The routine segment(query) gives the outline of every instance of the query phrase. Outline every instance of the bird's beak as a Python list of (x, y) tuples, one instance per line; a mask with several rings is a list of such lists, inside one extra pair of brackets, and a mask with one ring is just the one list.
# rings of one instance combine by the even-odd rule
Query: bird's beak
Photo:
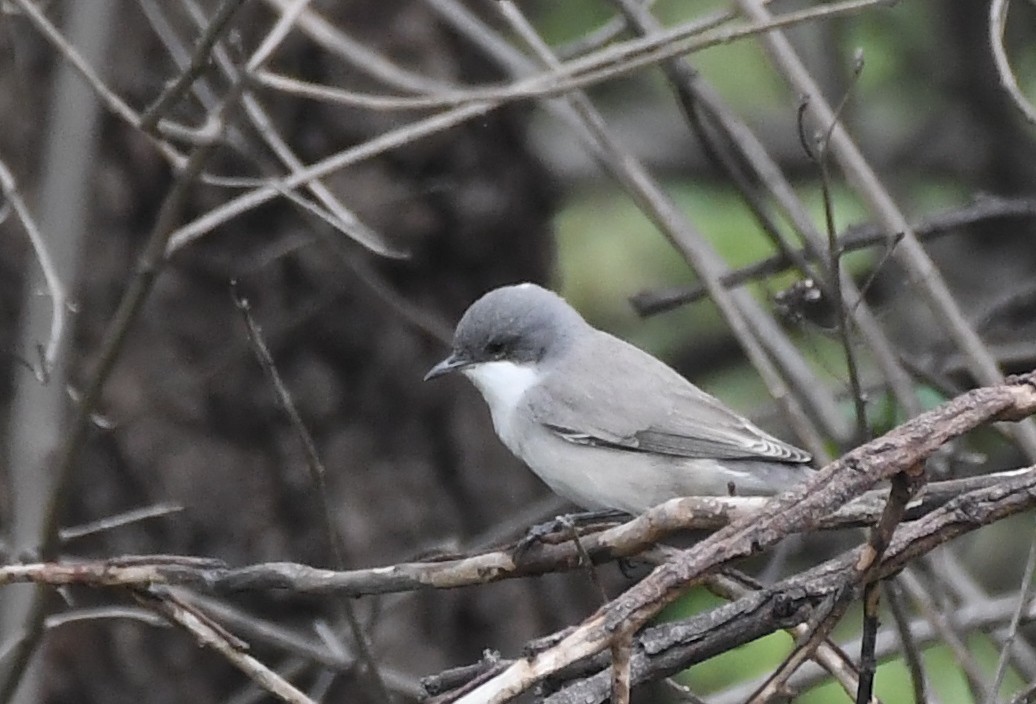
[(439, 377), (463, 368), (472, 364), (469, 360), (455, 353), (453, 353), (430, 369), (424, 377), (424, 381), (426, 381)]

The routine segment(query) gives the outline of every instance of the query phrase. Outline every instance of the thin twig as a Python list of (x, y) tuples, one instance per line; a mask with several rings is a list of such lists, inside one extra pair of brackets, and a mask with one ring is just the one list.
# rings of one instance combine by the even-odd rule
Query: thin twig
[[(862, 557), (862, 548), (858, 548), (782, 582), (770, 589), (753, 593), (733, 603), (676, 623), (647, 628), (638, 637), (640, 645), (631, 665), (635, 683), (667, 676), (791, 624), (804, 623), (819, 603), (837, 594), (844, 586), (844, 577)], [(958, 536), (957, 530), (976, 520), (995, 520), (987, 512), (991, 507), (978, 498), (981, 492), (959, 497), (946, 513), (902, 526), (897, 532), (875, 579), (886, 579), (924, 552), (952, 537), (943, 532), (935, 542), (923, 537), (933, 525), (955, 515), (945, 527)], [(606, 660), (596, 654), (585, 666), (576, 667), (579, 677), (546, 699), (544, 704), (593, 704), (607, 700), (610, 683)], [(972, 630), (988, 624), (1007, 621), (1016, 601), (1012, 597), (980, 605), (968, 612)], [(759, 684), (747, 683), (710, 698), (718, 704), (742, 704)], [(1036, 497), (1034, 487), (1025, 491), (1026, 499), (997, 491), (996, 503), (1006, 501), (1015, 505), (1010, 513), (1024, 510)], [(936, 637), (928, 622), (920, 621), (919, 634), (927, 643)], [(792, 678), (798, 683), (816, 684), (820, 681), (814, 668), (808, 677)], [(884, 640), (883, 654), (891, 656), (895, 640), (887, 636)], [(585, 674), (590, 665), (603, 670), (590, 677)], [(1026, 619), (1036, 617), (1031, 608)], [(565, 679), (571, 669), (558, 676)], [(1008, 512), (995, 511), (1002, 517)]]
[[(813, 661), (833, 676), (851, 698), (859, 688), (859, 672), (845, 652), (829, 640), (825, 640), (817, 648), (813, 656)], [(744, 575), (738, 574), (736, 578), (732, 578), (729, 570), (724, 570), (721, 574), (709, 577), (704, 584), (711, 592), (729, 600), (742, 599), (753, 591), (762, 590), (762, 585), (757, 583), (753, 584)], [(801, 623), (785, 630), (795, 638), (796, 642), (804, 642), (809, 635), (809, 623)]]
[(562, 96), (609, 80), (613, 80), (670, 58), (786, 27), (857, 13), (876, 6), (890, 4), (890, 0), (844, 0), (805, 10), (788, 12), (760, 23), (718, 28), (702, 32), (700, 21), (678, 25), (650, 37), (633, 39), (610, 45), (600, 50), (558, 65), (537, 75), (518, 79), (503, 87), (467, 88), (420, 97), (390, 97), (361, 94), (267, 73), (262, 75), (263, 82), (276, 84), (278, 88), (303, 97), (350, 105), (362, 104), (367, 108), (421, 110), (454, 107), (483, 102), (501, 103)]
[(223, 34), (228, 30), (230, 21), (246, 0), (223, 0), (217, 8), (209, 25), (198, 39), (188, 64), (174, 81), (170, 82), (151, 106), (146, 109), (139, 119), (139, 128), (145, 132), (152, 132), (165, 112), (178, 101), (203, 72), (208, 64), (213, 47)]
[[(219, 225), (276, 197), (282, 189), (296, 188), (315, 179), (321, 178), (359, 161), (414, 141), (483, 115), (499, 107), (508, 98), (546, 97), (563, 94), (574, 89), (604, 79), (591, 73), (565, 82), (550, 71), (544, 76), (515, 82), (502, 96), (499, 91), (485, 91), (486, 100), (475, 100), (471, 92), (465, 94), (462, 100), (439, 100), (439, 104), (459, 104), (459, 106), (381, 135), (369, 141), (323, 159), (281, 180), (276, 188), (267, 186), (254, 189), (209, 212), (179, 230), (170, 240), (170, 254)], [(598, 64), (607, 77), (612, 77), (616, 62), (633, 62), (626, 54), (636, 57), (636, 65), (629, 65), (628, 71), (668, 56), (702, 49), (763, 31), (767, 28), (859, 11), (877, 5), (887, 4), (890, 0), (853, 0), (843, 3), (834, 3), (802, 13), (791, 13), (765, 25), (718, 31), (681, 41), (666, 36), (623, 47), (617, 52), (613, 47), (566, 64), (566, 71), (581, 71)], [(528, 89), (525, 82), (537, 87), (541, 82), (548, 86), (547, 90)], [(654, 45), (661, 45), (663, 50), (656, 50)], [(696, 24), (689, 29), (698, 32)]]
[(14, 177), (4, 162), (0, 159), (0, 188), (6, 203), (11, 207), (21, 223), (28, 237), (45, 280), (51, 304), (51, 321), (49, 337), (43, 347), (42, 368), (33, 370), (41, 381), (47, 380), (57, 360), (57, 355), (63, 341), (67, 309), (67, 294), (65, 286), (61, 280), (44, 236), (39, 230), (31, 213), (20, 194)]
[(992, 691), (982, 668), (973, 656), (963, 639), (963, 635), (959, 632), (946, 614), (942, 613), (932, 601), (926, 588), (914, 575), (907, 573), (900, 576), (899, 582), (921, 612), (950, 650), (961, 669), (975, 701), (985, 701)]
[[(78, 72), (91, 87), (109, 110), (134, 128), (139, 127), (140, 118), (136, 112), (101, 80), (96, 71), (67, 40), (32, 0), (12, 0), (41, 33)], [(152, 142), (165, 158), (179, 168), (186, 166), (187, 158), (164, 140), (151, 135)]]
[[(837, 330), (845, 359), (850, 391), (854, 405), (856, 425), (856, 444), (866, 440), (871, 436), (867, 419), (867, 407), (862, 388), (857, 357), (852, 341), (851, 316), (843, 286), (844, 277), (841, 264), (843, 253), (838, 246), (833, 197), (831, 191), (831, 182), (829, 156), (829, 140), (849, 97), (848, 91), (834, 111), (834, 120), (824, 131), (817, 155), (809, 148), (807, 152), (819, 169), (827, 240), (827, 285), (833, 296), (833, 304), (836, 312)], [(878, 595), (876, 586), (874, 592), (866, 603), (874, 603), (876, 610)], [(862, 63), (855, 67), (853, 78), (855, 83), (862, 69)], [(870, 698), (869, 693), (862, 701), (858, 700), (858, 704), (862, 704)], [(801, 136), (804, 125), (800, 119), (799, 126)], [(872, 619), (876, 623), (877, 615)]]
[[(962, 608), (966, 608), (971, 604), (984, 604), (996, 598), (988, 593), (963, 566), (952, 548), (948, 546), (925, 559), (931, 573), (940, 575), (939, 584), (943, 585)], [(1013, 666), (1022, 677), (1030, 679), (1036, 676), (1036, 649), (1020, 634), (1016, 634), (1011, 652)], [(997, 648), (1002, 646), (1007, 636), (1006, 627), (989, 629), (988, 636)]]
[(1009, 4), (1009, 0), (993, 0), (990, 5), (989, 16), (989, 37), (994, 60), (1000, 80), (1001, 85), (1027, 121), (1036, 125), (1036, 107), (1025, 96), (1020, 89), (1016, 78), (1011, 68), (1004, 44), (1004, 40)]
[(1030, 598), (1032, 587), (1033, 576), (1036, 571), (1036, 534), (1031, 540), (1026, 564), (1022, 576), (1018, 591), (1018, 603), (1012, 618), (1008, 632), (1000, 653), (993, 681), (986, 704), (994, 704), (1005, 674), (1012, 646), (1017, 635), (1023, 613)]
[[(333, 563), (338, 570), (345, 570), (344, 551), (331, 508), (329, 494), (326, 484), (326, 471), (315, 444), (292, 398), (277, 369), (271, 354), (252, 315), (249, 302), (238, 293), (235, 282), (231, 282), (232, 298), (246, 325), (252, 346), (261, 367), (275, 392), (278, 402), (287, 415), (292, 428), (302, 447), (310, 477), (314, 484), (320, 507), (321, 520), (332, 555)], [(367, 636), (351, 602), (340, 598), (336, 603), (353, 637), (360, 659), (363, 663), (376, 693), (382, 702), (391, 703), (392, 697), (382, 677)]]
[[(791, 259), (805, 278), (814, 276), (807, 258), (797, 255), (792, 244), (787, 241), (769, 203), (775, 198), (779, 204), (788, 194), (794, 200), (790, 186), (785, 188), (777, 165), (772, 163), (749, 129), (709, 86), (686, 57), (669, 59), (662, 67), (688, 120), (707, 152), (732, 179), (761, 228), (784, 256)], [(825, 436), (843, 446), (848, 445), (849, 428), (841, 412), (829, 412), (835, 405), (832, 392), (826, 385), (816, 383), (815, 370), (788, 350), (783, 331), (771, 323), (760, 325), (764, 318), (753, 312), (752, 327), (758, 330), (760, 341), (779, 364), (783, 374), (795, 396), (803, 400), (814, 421), (823, 428)], [(632, 27), (642, 35), (656, 34), (663, 29), (646, 8), (633, 0), (614, 0)], [(762, 191), (765, 186), (773, 193), (772, 198)], [(792, 223), (802, 224), (792, 216)], [(792, 210), (806, 210), (801, 206)]]
[(134, 594), (141, 603), (151, 608), (192, 635), (200, 645), (211, 648), (221, 654), (226, 660), (246, 674), (250, 679), (284, 701), (294, 704), (315, 704), (315, 702), (267, 667), (257, 659), (245, 653), (239, 645), (228, 639), (225, 633), (211, 622), (199, 616), (197, 612), (172, 599), (157, 593), (139, 591)]
[[(314, 625), (325, 644), (315, 641), (310, 635), (258, 617), (226, 602), (183, 590), (177, 590), (177, 597), (231, 627), (237, 632), (251, 639), (276, 647), (301, 658), (339, 672), (348, 672), (357, 665), (357, 659), (353, 653), (331, 633), (326, 635), (321, 632), (320, 623)], [(388, 687), (408, 698), (415, 699), (421, 697), (422, 691), (415, 678), (400, 671), (382, 666), (380, 670)]]
[[(919, 463), (891, 478), (888, 503), (878, 523), (871, 529), (868, 540), (869, 552), (865, 550), (864, 555), (873, 556), (871, 565), (858, 564), (857, 569), (864, 574), (857, 577), (858, 583), (867, 582), (866, 575), (875, 568), (891, 541), (896, 527), (904, 519), (910, 500), (923, 485), (926, 477), (924, 463)], [(871, 700), (876, 666), (875, 647), (879, 623), (880, 583), (867, 583), (864, 595), (864, 619), (860, 661), (860, 686), (856, 699), (857, 704), (865, 704)]]
[[(58, 530), (76, 464), (85, 448), (92, 413), (100, 399), (101, 392), (118, 358), (131, 325), (150, 292), (161, 265), (165, 244), (187, 195), (187, 190), (214, 149), (210, 144), (198, 148), (191, 156), (165, 199), (141, 259), (141, 267), (131, 281), (104, 333), (96, 365), (74, 414), (70, 426), (54, 456), (54, 483), (44, 513), (44, 524), (40, 539), (41, 553), (46, 557), (54, 556), (59, 546)], [(46, 595), (42, 589), (37, 589), (27, 612), (26, 638), (20, 643), (0, 688), (0, 702), (8, 702), (16, 689), (43, 632), (42, 624), (46, 613)]]
[(90, 535), (111, 530), (142, 521), (165, 516), (182, 511), (184, 507), (182, 505), (170, 502), (163, 502), (144, 507), (127, 511), (75, 526), (60, 529), (59, 537), (62, 542), (67, 542)]
[[(910, 621), (903, 604), (900, 589), (895, 578), (881, 582), (885, 589), (885, 600), (893, 617), (896, 635), (899, 642), (899, 649), (910, 673), (915, 704), (928, 704), (928, 685), (918, 644), (910, 626)], [(876, 660), (880, 657), (877, 642), (880, 638), (880, 632), (875, 639), (874, 654)]]

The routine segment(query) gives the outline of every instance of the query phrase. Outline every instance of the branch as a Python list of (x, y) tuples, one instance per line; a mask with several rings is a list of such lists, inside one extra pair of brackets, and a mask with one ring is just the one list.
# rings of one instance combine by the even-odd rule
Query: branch
[(257, 684), (284, 701), (296, 704), (315, 704), (312, 700), (263, 664), (257, 659), (246, 653), (247, 645), (232, 637), (196, 610), (166, 594), (138, 591), (133, 594), (142, 604), (158, 613), (193, 636), (201, 646), (214, 649)]
[(635, 632), (662, 609), (700, 581), (704, 575), (730, 561), (765, 549), (789, 534), (810, 528), (818, 519), (881, 480), (921, 463), (944, 443), (984, 423), (996, 420), (1017, 420), (1036, 412), (1036, 371), (1002, 385), (973, 390), (940, 407), (915, 418), (877, 440), (867, 443), (827, 466), (814, 479), (776, 498), (752, 517), (739, 519), (673, 560), (655, 569), (649, 576), (591, 616), (554, 647), (517, 663), (459, 700), (465, 704), (505, 702), (563, 667), (608, 648), (613, 639)]
[[(805, 622), (816, 606), (842, 588), (845, 576), (863, 556), (867, 547), (858, 547), (801, 574), (705, 613), (686, 619), (646, 629), (636, 638), (631, 665), (634, 684), (671, 675), (692, 665), (783, 628)], [(913, 560), (952, 539), (988, 524), (1036, 506), (1036, 467), (997, 487), (978, 490), (958, 497), (941, 509), (918, 521), (902, 526), (886, 552), (884, 559), (868, 579), (877, 581), (895, 574)], [(591, 704), (605, 701), (610, 690), (609, 673), (606, 669), (560, 689), (543, 700), (545, 704)], [(987, 621), (976, 621), (973, 627), (980, 628)], [(1010, 618), (1006, 609), (1004, 619)]]
[[(430, 589), (451, 589), (581, 568), (581, 555), (569, 539), (556, 544), (542, 543), (521, 552), (517, 559), (510, 547), (464, 557), (343, 571), (321, 569), (297, 563), (265, 563), (230, 569), (220, 561), (180, 556), (131, 556), (104, 560), (48, 562), (0, 566), (0, 586), (24, 581), (55, 586), (78, 584), (94, 587), (163, 585), (190, 587), (199, 592), (233, 593), (242, 591), (287, 590), (297, 594), (338, 594), (353, 597)], [(669, 536), (687, 530), (716, 530), (738, 520), (750, 520), (771, 500), (763, 497), (684, 497), (661, 504), (629, 522), (580, 537), (582, 546), (595, 565), (639, 554)], [(993, 487), (1029, 474), (1031, 469), (1018, 470), (933, 483), (907, 507), (906, 520), (915, 520), (938, 509), (965, 492)], [(817, 521), (811, 530), (835, 530), (873, 525), (881, 515), (888, 491), (878, 489), (867, 493)]]
[(1001, 84), (1015, 105), (1029, 123), (1036, 125), (1036, 107), (1024, 95), (1018, 85), (1017, 80), (1011, 68), (1004, 44), (1009, 0), (995, 0), (990, 4), (989, 19), (989, 36), (995, 64), (999, 75)]

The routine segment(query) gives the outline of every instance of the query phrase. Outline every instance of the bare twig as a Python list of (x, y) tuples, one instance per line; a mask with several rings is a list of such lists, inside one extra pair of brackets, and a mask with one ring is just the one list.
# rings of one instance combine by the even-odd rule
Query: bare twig
[(386, 132), (364, 143), (344, 150), (278, 180), (272, 185), (261, 186), (236, 197), (181, 227), (170, 238), (167, 254), (171, 255), (218, 226), (281, 195), (286, 190), (294, 189), (326, 176), (348, 166), (453, 127), (475, 117), (486, 114), (499, 105), (491, 103), (478, 103), (458, 108), (420, 120), (400, 128)]
[[(884, 4), (890, 0), (852, 0), (844, 3), (834, 3), (800, 13), (790, 13), (767, 25), (715, 31), (700, 37), (683, 38), (680, 31), (699, 31), (698, 25), (679, 28), (664, 36), (638, 42), (629, 42), (570, 62), (561, 73), (549, 72), (543, 76), (517, 81), (504, 91), (465, 92), (459, 99), (434, 99), (438, 104), (459, 106), (413, 123), (321, 160), (281, 180), (276, 187), (261, 187), (241, 195), (182, 228), (170, 240), (170, 254), (226, 221), (273, 199), (283, 189), (291, 189), (328, 175), (349, 165), (456, 125), (494, 110), (509, 99), (559, 95), (616, 75), (614, 66), (621, 66), (624, 73), (671, 55), (697, 50), (753, 34), (773, 26), (782, 26), (861, 10), (872, 6)], [(599, 72), (580, 73), (596, 65)], [(428, 99), (414, 99), (427, 108)], [(566, 80), (568, 73), (580, 75)]]
[[(231, 627), (236, 632), (253, 640), (271, 645), (310, 662), (341, 672), (348, 672), (358, 664), (354, 654), (337, 639), (332, 640), (324, 636), (322, 644), (309, 635), (255, 616), (221, 600), (203, 596), (184, 590), (177, 590), (177, 597)], [(418, 698), (423, 692), (415, 679), (400, 671), (382, 666), (378, 668), (388, 687), (409, 698)]]
[(889, 0), (845, 0), (805, 10), (789, 12), (760, 23), (701, 31), (701, 23), (696, 21), (676, 26), (647, 38), (637, 38), (610, 45), (600, 50), (558, 65), (538, 75), (520, 79), (500, 88), (469, 88), (419, 97), (404, 97), (362, 96), (354, 91), (344, 91), (279, 76), (263, 75), (264, 82), (273, 81), (280, 90), (289, 90), (300, 96), (353, 105), (363, 102), (364, 107), (418, 110), (453, 107), (485, 102), (505, 102), (562, 96), (607, 80), (612, 80), (669, 58), (781, 28), (856, 13), (875, 6), (889, 4)]
[(250, 679), (284, 701), (296, 704), (315, 704), (311, 699), (264, 665), (259, 660), (244, 652), (240, 645), (227, 638), (227, 634), (210, 621), (199, 616), (197, 612), (170, 598), (154, 592), (138, 592), (134, 594), (141, 602), (191, 634), (200, 645), (211, 648), (221, 654), (226, 660), (246, 674)]
[[(275, 392), (278, 401), (288, 417), (291, 425), (303, 449), (307, 467), (319, 501), (322, 523), (331, 551), (334, 565), (340, 570), (346, 569), (340, 534), (336, 528), (326, 485), (326, 471), (315, 444), (277, 370), (272, 356), (252, 315), (248, 301), (237, 293), (236, 282), (232, 282), (231, 292), (235, 305), (243, 317), (253, 349), (262, 368)], [(358, 652), (373, 686), (381, 701), (388, 703), (392, 701), (391, 695), (382, 677), (365, 632), (350, 601), (339, 598), (336, 603), (353, 637)]]
[[(827, 266), (826, 271), (827, 287), (832, 295), (832, 303), (836, 311), (837, 329), (845, 358), (847, 375), (855, 412), (856, 428), (856, 443), (870, 438), (865, 399), (863, 394), (856, 352), (853, 345), (851, 321), (853, 317), (843, 284), (847, 279), (841, 265), (843, 253), (838, 246), (833, 197), (831, 191), (831, 180), (828, 148), (831, 133), (836, 126), (849, 95), (848, 91), (842, 98), (834, 113), (834, 120), (823, 132), (823, 137), (818, 146), (818, 153), (807, 147), (807, 152), (819, 169), (827, 239)], [(864, 600), (868, 604), (873, 603), (876, 610), (878, 596), (877, 587), (873, 587), (872, 599)], [(859, 76), (863, 64), (857, 64), (853, 76), (854, 82)], [(917, 402), (907, 402), (911, 413), (916, 413)], [(865, 668), (860, 684), (867, 688), (867, 672)], [(869, 691), (862, 701), (858, 698), (858, 704), (863, 704), (870, 699)], [(800, 120), (800, 131), (804, 145), (808, 145), (802, 132), (803, 126)], [(859, 292), (853, 291), (854, 298), (862, 300)], [(876, 612), (872, 621), (876, 624), (877, 617)]]
[[(899, 642), (899, 647), (911, 676), (911, 681), (915, 704), (927, 704), (929, 700), (927, 689), (927, 682), (917, 641), (910, 627), (909, 617), (903, 605), (899, 587), (895, 579), (882, 582), (885, 589), (885, 600), (893, 617), (896, 635)], [(876, 633), (875, 638), (875, 643), (871, 650), (876, 661), (880, 658), (879, 643), (881, 633)]]
[(51, 319), (50, 332), (43, 349), (42, 368), (33, 370), (41, 381), (48, 379), (57, 359), (58, 352), (64, 337), (65, 322), (67, 317), (67, 293), (48, 248), (46, 239), (39, 230), (31, 213), (20, 194), (14, 177), (4, 162), (0, 159), (0, 190), (6, 203), (12, 208), (28, 237), (45, 280), (51, 304)]
[(1004, 644), (1003, 643), (993, 681), (986, 700), (986, 704), (995, 704), (997, 695), (1005, 674), (1014, 640), (1017, 635), (1023, 613), (1027, 606), (1032, 590), (1032, 584), (1033, 576), (1036, 571), (1036, 535), (1030, 541), (1029, 553), (1018, 590), (1017, 603)]
[[(347, 34), (344, 30), (328, 21), (319, 12), (308, 6), (298, 17), (296, 27), (330, 56), (339, 58), (354, 70), (375, 80), (400, 90), (418, 94), (442, 92), (453, 89), (453, 85), (405, 69), (390, 61), (369, 46)], [(292, 0), (265, 0), (266, 4), (283, 13)]]
[[(784, 689), (789, 678), (812, 656), (816, 649), (829, 635), (846, 610), (857, 587), (864, 584), (866, 597), (869, 588), (870, 604), (865, 603), (865, 613), (869, 607), (873, 612), (874, 637), (876, 637), (877, 593), (870, 581), (880, 565), (881, 558), (892, 539), (894, 530), (904, 517), (911, 493), (920, 487), (920, 482), (912, 480), (923, 476), (923, 465), (916, 464), (893, 476), (888, 499), (877, 524), (868, 534), (868, 540), (859, 553), (859, 559), (845, 575), (843, 583), (822, 605), (813, 616), (805, 637), (796, 643), (796, 648), (766, 682), (749, 700), (753, 704), (761, 704), (770, 700)], [(869, 638), (865, 637), (862, 643), (860, 676), (856, 699), (857, 704), (865, 704), (872, 699), (873, 677), (873, 652), (867, 653)]]
[(145, 132), (153, 131), (166, 111), (177, 102), (190, 87), (191, 83), (199, 77), (207, 66), (213, 46), (228, 29), (230, 21), (238, 9), (244, 4), (245, 0), (223, 0), (217, 8), (209, 25), (199, 38), (188, 64), (175, 80), (169, 83), (152, 105), (147, 108), (139, 119), (139, 128)]
[[(69, 63), (74, 67), (93, 89), (106, 107), (113, 113), (132, 126), (138, 128), (140, 119), (134, 110), (103, 82), (95, 70), (65, 38), (32, 0), (13, 0), (26, 16)], [(187, 158), (164, 140), (152, 137), (153, 143), (168, 160), (179, 168), (185, 166)]]
[[(974, 633), (997, 628), (1009, 623), (1017, 603), (1015, 596), (1010, 595), (964, 606), (955, 613), (958, 630), (963, 633)], [(918, 648), (928, 647), (941, 641), (941, 634), (926, 618), (920, 617), (909, 622), (908, 626), (912, 639)], [(894, 628), (886, 628), (879, 632), (876, 653), (877, 658), (882, 662), (902, 656), (901, 642)], [(709, 701), (713, 704), (742, 704), (747, 696), (759, 685), (759, 680), (740, 683), (714, 695)], [(803, 692), (823, 682), (828, 674), (819, 667), (810, 665), (800, 670), (789, 682), (789, 686), (796, 691)], [(1036, 616), (1036, 611), (1031, 603), (1023, 616), (1023, 621), (1030, 624)], [(842, 649), (852, 651), (859, 650), (860, 644), (859, 639), (841, 644)], [(926, 694), (926, 698), (915, 701), (938, 701)]]
[(59, 537), (62, 542), (66, 542), (143, 521), (176, 513), (183, 510), (183, 506), (175, 503), (164, 502), (106, 517), (80, 525), (60, 529)]
[[(383, 256), (402, 259), (407, 254), (360, 220), (354, 213), (347, 209), (322, 181), (314, 180), (307, 185), (308, 189), (329, 211), (328, 221), (333, 227), (372, 251)], [(304, 168), (304, 164), (274, 127), (274, 122), (253, 93), (249, 92), (243, 96), (242, 103), (246, 114), (260, 136), (281, 163), (293, 172)], [(225, 75), (232, 81), (241, 80), (238, 69), (220, 45), (213, 47), (213, 56)], [(188, 3), (189, 11), (198, 23), (204, 18), (194, 1)], [(281, 195), (292, 195), (292, 202), (306, 201), (291, 191), (285, 191)], [(307, 7), (299, 17), (306, 17), (310, 11)], [(283, 2), (282, 12), (287, 6), (287, 2)]]
[(611, 644), (612, 674), (611, 701), (615, 704), (630, 704), (631, 676), (631, 646), (630, 637), (617, 639)]
[[(925, 559), (932, 573), (940, 575), (939, 583), (944, 585), (956, 603), (960, 604), (961, 608), (966, 609), (972, 604), (984, 604), (997, 598), (985, 590), (965, 568), (951, 547), (948, 546)], [(1036, 677), (1036, 649), (1020, 634), (1016, 634), (1011, 652), (1013, 666), (1022, 677), (1029, 678)], [(1006, 642), (1007, 634), (1006, 627), (988, 629), (988, 637), (1000, 648)], [(956, 618), (954, 622), (960, 625), (960, 619)]]
[(1036, 125), (1036, 107), (1024, 95), (1018, 85), (1017, 80), (1011, 68), (1004, 44), (1004, 40), (1009, 4), (1009, 0), (994, 0), (990, 3), (989, 18), (989, 35), (991, 48), (1001, 84), (1013, 102), (1028, 122)]
[[(750, 593), (729, 606), (679, 622), (649, 629), (638, 637), (638, 644), (631, 661), (631, 675), (635, 683), (647, 677), (665, 676), (709, 656), (783, 627), (802, 622), (808, 614), (808, 606), (842, 589), (847, 571), (852, 571), (866, 555), (858, 548), (769, 589)], [(951, 503), (920, 520), (904, 525), (893, 540), (874, 579), (883, 578), (899, 570), (910, 561), (957, 536), (1036, 505), (1036, 467), (996, 485), (957, 496)], [(1012, 597), (975, 606), (977, 612), (964, 614), (970, 628), (980, 628), (996, 619), (1006, 623), (1017, 602)], [(572, 698), (551, 701), (600, 701), (608, 695), (610, 676), (606, 671), (604, 681), (592, 676), (566, 688)], [(113, 577), (120, 571), (139, 570), (142, 576), (149, 572), (158, 579), (161, 575), (156, 566), (143, 564), (121, 567), (109, 564), (109, 575)], [(60, 574), (73, 581), (94, 568), (82, 564), (79, 569), (54, 569), (50, 582), (61, 583)], [(143, 586), (147, 580), (117, 582), (113, 579), (111, 584)], [(207, 570), (203, 567), (191, 568), (189, 561), (179, 565), (180, 570)], [(170, 570), (178, 568), (178, 561), (165, 561), (165, 567)], [(1026, 610), (1026, 621), (1034, 616), (1031, 605)], [(587, 696), (588, 689), (599, 692), (599, 698)], [(471, 678), (460, 677), (453, 686)], [(482, 667), (472, 670), (471, 674), (486, 670)], [(105, 573), (98, 569), (95, 574), (100, 577)]]
[(968, 649), (961, 634), (945, 613), (941, 612), (933, 602), (927, 590), (915, 576), (908, 573), (900, 576), (899, 582), (923, 615), (930, 623), (953, 654), (964, 675), (975, 701), (983, 701), (993, 692), (983, 670)]
[[(814, 662), (831, 674), (839, 683), (849, 697), (854, 696), (859, 686), (859, 672), (845, 652), (828, 639), (819, 644), (813, 656)], [(730, 600), (742, 599), (750, 594), (763, 588), (761, 584), (746, 585), (744, 577), (739, 575), (740, 579), (730, 579), (728, 569), (722, 574), (709, 577), (705, 583), (706, 587), (712, 592)], [(803, 642), (809, 636), (810, 628), (809, 623), (801, 623), (786, 630), (799, 642)]]
[[(757, 219), (769, 229), (777, 230), (776, 216), (770, 216), (769, 200), (775, 201), (807, 246), (801, 251), (794, 250), (775, 234), (782, 259), (795, 265), (806, 276), (810, 275), (809, 261), (823, 261), (826, 241), (814, 225), (811, 216), (782, 170), (750, 128), (694, 68), (685, 57), (668, 61), (664, 68), (686, 114), (693, 118), (692, 123), (705, 122), (700, 131), (708, 133), (717, 132), (726, 138), (716, 147), (721, 157), (728, 149), (734, 153), (723, 159), (726, 169), (736, 175), (742, 193), (753, 194), (762, 187), (770, 193), (769, 197), (752, 196), (748, 202)], [(845, 299), (845, 308), (871, 352), (875, 361), (903, 408), (912, 416), (921, 410), (909, 378), (900, 365), (889, 341), (850, 277), (843, 272), (836, 279), (829, 274), (818, 278), (823, 289), (830, 290), (837, 279)], [(660, 28), (658, 21), (647, 11), (630, 0), (614, 0), (634, 27), (643, 32), (657, 32)], [(840, 420), (827, 420), (825, 427), (829, 437), (845, 446), (849, 444), (849, 425)], [(816, 386), (812, 373), (794, 376), (796, 392), (807, 398)]]
[[(868, 547), (874, 556), (872, 562), (857, 579), (865, 582), (864, 574), (872, 569), (890, 543), (895, 526), (903, 519), (910, 497), (919, 489), (924, 477), (924, 465), (918, 465), (892, 477), (888, 504), (880, 522), (870, 533)], [(865, 704), (872, 700), (874, 679), (877, 665), (875, 650), (879, 624), (880, 582), (868, 582), (864, 591), (864, 618), (860, 660), (860, 686), (857, 692), (856, 704)]]
[[(858, 548), (761, 592), (755, 592), (733, 603), (682, 621), (646, 629), (638, 638), (640, 644), (632, 663), (634, 683), (666, 676), (788, 625), (806, 621), (812, 609), (843, 588), (845, 575), (863, 554)], [(1004, 513), (981, 500), (984, 490), (959, 497), (946, 510), (916, 522), (903, 525), (894, 538), (879, 571), (872, 576), (876, 579), (887, 578), (919, 555), (959, 533), (977, 527), (972, 521), (987, 522), (1024, 509), (1036, 500), (1036, 484), (1031, 484), (1024, 497), (1009, 490), (986, 496), (996, 503), (1003, 501), (1013, 504), (1013, 508)], [(545, 700), (545, 704), (592, 704), (605, 701), (608, 695), (610, 676), (606, 670), (592, 676), (579, 678)], [(1006, 623), (1015, 602), (1011, 597), (992, 604), (975, 605), (975, 610), (968, 614), (972, 629), (979, 628), (995, 619)], [(748, 683), (715, 697), (717, 704), (743, 703), (757, 684)], [(808, 678), (798, 678), (797, 685), (818, 682), (818, 674), (815, 669)], [(929, 530), (941, 523), (944, 529), (934, 541)], [(884, 654), (890, 654), (892, 639), (885, 638)], [(603, 669), (607, 663), (596, 656), (591, 662)], [(928, 641), (935, 636), (929, 631), (921, 635)], [(1031, 609), (1026, 618), (1035, 616)]]

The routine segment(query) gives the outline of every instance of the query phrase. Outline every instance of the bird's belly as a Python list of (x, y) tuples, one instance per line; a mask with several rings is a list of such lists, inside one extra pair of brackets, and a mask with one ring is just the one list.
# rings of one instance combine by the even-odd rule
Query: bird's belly
[(711, 495), (726, 494), (728, 474), (714, 460), (691, 460), (577, 444), (564, 440), (540, 425), (521, 432), (512, 427), (510, 437), (501, 432), (505, 444), (537, 474), (553, 491), (586, 509), (612, 508), (636, 514), (672, 498), (689, 495)]

